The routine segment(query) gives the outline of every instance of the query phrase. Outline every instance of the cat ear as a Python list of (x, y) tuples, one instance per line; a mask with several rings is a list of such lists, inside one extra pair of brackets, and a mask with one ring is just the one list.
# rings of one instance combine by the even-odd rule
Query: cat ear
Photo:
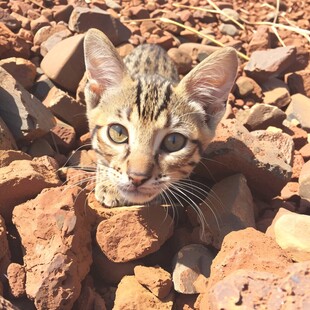
[(88, 84), (89, 90), (98, 95), (107, 89), (119, 86), (127, 72), (123, 62), (112, 43), (110, 41), (102, 32), (96, 29), (90, 29), (86, 34), (84, 40), (84, 52), (86, 71), (89, 83)]
[(225, 104), (236, 77), (238, 66), (238, 59), (235, 49), (227, 47), (219, 50), (213, 53), (199, 64), (187, 75), (183, 78), (178, 87), (181, 87), (181, 92), (185, 94), (189, 104), (196, 106), (201, 110), (201, 108), (205, 111), (207, 123), (210, 129), (214, 130), (223, 115), (225, 111)]

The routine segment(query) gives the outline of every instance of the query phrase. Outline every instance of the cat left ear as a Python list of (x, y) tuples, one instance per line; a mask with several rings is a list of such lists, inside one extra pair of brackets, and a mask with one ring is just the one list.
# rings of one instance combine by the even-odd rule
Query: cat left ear
[(187, 75), (183, 78), (178, 87), (180, 87), (182, 92), (186, 94), (187, 100), (189, 100), (189, 104), (198, 106), (198, 108), (203, 109), (206, 114), (207, 123), (210, 129), (214, 131), (225, 111), (225, 104), (228, 98), (229, 93), (234, 83), (237, 74), (238, 64), (238, 58), (235, 49), (228, 47), (219, 50), (213, 53), (199, 64)]
[(110, 41), (102, 32), (96, 29), (90, 29), (86, 34), (84, 40), (84, 53), (86, 70), (89, 83), (90, 90), (98, 95), (107, 89), (119, 86), (126, 73), (126, 69), (123, 62), (112, 43)]

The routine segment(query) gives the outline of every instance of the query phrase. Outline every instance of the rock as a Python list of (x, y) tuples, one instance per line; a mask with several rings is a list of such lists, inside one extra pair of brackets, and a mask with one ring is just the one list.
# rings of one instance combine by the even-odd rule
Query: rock
[(59, 32), (66, 31), (70, 34), (71, 34), (66, 25), (62, 24), (58, 24), (54, 26), (50, 25), (42, 27), (38, 30), (34, 36), (33, 43), (34, 45), (38, 45), (39, 46), (44, 42), (50, 37), (54, 34), (55, 34)]
[(277, 107), (267, 104), (256, 104), (248, 110), (239, 110), (236, 115), (237, 120), (243, 125), (250, 131), (266, 129), (270, 126), (281, 127), (283, 122), (286, 118), (286, 114), (282, 110)]
[(75, 168), (84, 168), (88, 170), (92, 170), (94, 171), (96, 170), (97, 162), (97, 156), (94, 150), (76, 150), (78, 151), (73, 151), (70, 155), (68, 159), (67, 164), (68, 165)]
[(292, 178), (293, 179), (298, 179), (300, 175), (301, 170), (305, 162), (301, 154), (297, 151), (295, 151), (294, 154), (293, 161)]
[(233, 37), (239, 34), (239, 31), (236, 26), (235, 26), (231, 24), (220, 24), (219, 29), (222, 34), (231, 36), (232, 37)]
[(63, 40), (57, 44), (46, 54), (41, 63), (41, 67), (45, 74), (54, 82), (70, 92), (75, 93), (80, 81), (84, 75), (85, 69), (84, 59), (83, 44), (84, 34), (80, 34)]
[(222, 14), (220, 16), (220, 20), (225, 23), (232, 23), (231, 19), (228, 17), (230, 17), (236, 21), (240, 20), (239, 19), (239, 13), (234, 10), (230, 8), (226, 8), (222, 9)]
[(8, 28), (13, 31), (17, 31), (21, 26), (21, 22), (19, 21), (8, 13), (8, 12), (1, 8), (0, 9), (0, 22), (2, 23)]
[(307, 161), (310, 159), (310, 143), (309, 143), (305, 145), (299, 150), (300, 152), (300, 153), (306, 162)]
[(30, 30), (30, 19), (25, 16), (19, 14), (15, 12), (13, 12), (10, 14), (12, 18), (14, 18), (20, 23), (22, 28), (20, 30), (22, 29), (27, 30), (31, 31)]
[(64, 21), (62, 22), (68, 23), (69, 21), (70, 16), (73, 10), (73, 5), (69, 4), (67, 5), (56, 5), (52, 8), (53, 12), (54, 20), (57, 22)]
[[(114, 262), (125, 262), (141, 258), (149, 254), (157, 251), (172, 234), (173, 228), (173, 222), (171, 218), (162, 207), (135, 207), (121, 207), (119, 213), (100, 223), (97, 228), (96, 239), (98, 244), (105, 255)], [(126, 230), (122, 228), (126, 226)]]
[(18, 57), (28, 59), (30, 55), (30, 44), (28, 43), (23, 39), (19, 37), (8, 28), (2, 23), (0, 21), (0, 58), (2, 59), (12, 57)]
[(189, 244), (191, 245), (184, 246), (176, 255), (173, 261), (173, 280), (174, 288), (177, 292), (185, 294), (195, 294), (200, 293), (195, 286), (195, 282), (198, 279), (199, 275), (203, 275), (207, 279), (210, 275), (210, 268), (214, 255), (209, 249), (204, 246), (200, 244)]
[(256, 81), (266, 81), (266, 79), (279, 76), (283, 72), (296, 61), (296, 48), (292, 46), (287, 47), (278, 47), (278, 48), (261, 51), (254, 51), (251, 56), (249, 61), (244, 68), (245, 73)]
[(22, 58), (10, 57), (12, 58), (8, 58), (1, 60), (0, 61), (0, 66), (3, 68), (11, 75), (26, 89), (30, 89), (33, 85), (36, 75), (36, 66), (30, 61)]
[(214, 185), (211, 189), (208, 196), (205, 200), (199, 207), (203, 215), (203, 219), (207, 219), (207, 223), (201, 223), (201, 227), (200, 231), (201, 241), (204, 241), (205, 229), (211, 231), (212, 237), (212, 244), (214, 247), (219, 249), (225, 236), (232, 231), (235, 231), (243, 229), (247, 227), (255, 227), (254, 210), (254, 205), (251, 192), (247, 185), (247, 182), (245, 178), (242, 174), (237, 174), (226, 178)]
[(261, 50), (265, 50), (270, 49), (271, 45), (271, 43), (269, 27), (265, 26), (258, 26), (256, 30), (253, 34), (251, 41), (250, 41), (248, 46), (247, 49), (248, 54), (250, 54), (255, 51)]
[(31, 19), (30, 25), (31, 31), (34, 33), (36, 33), (39, 29), (43, 27), (48, 26), (50, 25), (50, 21), (43, 15), (42, 15), (36, 19), (32, 20)]
[(7, 166), (12, 162), (16, 160), (30, 160), (31, 162), (31, 156), (21, 151), (13, 150), (0, 150), (0, 168)]
[(50, 157), (54, 157), (56, 153), (47, 140), (43, 138), (38, 138), (40, 139), (36, 139), (30, 146), (27, 151), (27, 153), (33, 157), (40, 157), (45, 155)]
[(235, 308), (246, 309), (281, 309), (306, 309), (310, 302), (310, 298), (308, 292), (310, 285), (309, 277), (310, 265), (309, 261), (304, 263), (291, 264), (285, 271), (285, 275), (281, 277), (275, 275), (271, 273), (245, 270), (240, 270), (236, 271), (223, 280), (216, 284), (211, 290), (209, 294), (209, 299), (206, 304), (200, 304), (200, 309), (206, 309), (204, 306), (210, 307), (210, 309), (231, 309)]
[(7, 126), (1, 117), (0, 118), (0, 150), (16, 150), (17, 148), (17, 146), (14, 138), (12, 134)]
[(170, 274), (159, 266), (151, 267), (147, 267), (139, 265), (134, 268), (135, 277), (140, 284), (144, 286), (151, 291), (154, 295), (160, 299), (166, 298), (169, 294), (173, 285)]
[(308, 143), (307, 140), (307, 132), (301, 128), (298, 127), (293, 125), (289, 122), (286, 119), (283, 123), (285, 126), (282, 127), (285, 133), (289, 134), (292, 138), (294, 142), (295, 148), (295, 149), (299, 150), (300, 149)]
[[(267, 141), (261, 141), (257, 138), (249, 133), (244, 127), (235, 120), (228, 119), (222, 121), (217, 130), (215, 137), (206, 150), (201, 164), (199, 164), (195, 170), (197, 174), (205, 178), (210, 178), (214, 181), (218, 181), (228, 176), (238, 173), (242, 173), (247, 179), (248, 185), (252, 192), (264, 198), (269, 199), (279, 194), (284, 185), (290, 180), (291, 174), (291, 166), (286, 162), (288, 158), (283, 158), (283, 152), (274, 147), (274, 143)], [(293, 151), (285, 149), (285, 153), (291, 152), (291, 159)], [(203, 165), (207, 165), (207, 170)]]
[(139, 283), (134, 276), (125, 276), (118, 285), (113, 310), (130, 309), (142, 309), (150, 309), (171, 310), (173, 305), (173, 295), (171, 294), (167, 297), (165, 299), (161, 300), (154, 295), (148, 290)]
[(54, 160), (48, 157), (44, 157), (40, 158), (36, 158), (31, 161), (29, 160), (16, 160), (12, 162), (7, 166), (0, 168), (0, 177), (1, 175), (0, 184), (1, 191), (0, 202), (0, 213), (8, 223), (11, 221), (11, 214), (13, 209), (16, 205), (34, 197), (38, 194), (45, 188), (57, 186), (61, 183), (56, 173), (57, 166)]
[(263, 92), (264, 98), (263, 100), (265, 104), (268, 104), (276, 106), (280, 108), (282, 108), (288, 105), (291, 101), (289, 90), (286, 84), (281, 80), (274, 78), (270, 78), (264, 83), (262, 85)]
[(118, 45), (127, 41), (131, 34), (130, 30), (117, 19), (113, 18), (109, 13), (96, 7), (91, 8), (81, 7), (75, 7), (71, 14), (68, 26), (70, 30), (76, 32), (81, 33), (85, 32), (91, 28), (95, 28), (100, 30), (105, 33), (114, 45)]
[(292, 101), (291, 102), (285, 111), (287, 115), (287, 119), (291, 121), (291, 120), (296, 119), (300, 122), (302, 128), (307, 131), (310, 132), (310, 120), (308, 116), (310, 112), (310, 98), (307, 97), (301, 94), (295, 94), (291, 96)]
[(4, 274), (5, 276), (6, 272), (11, 260), (11, 256), (8, 243), (7, 236), (7, 231), (4, 219), (0, 214), (0, 246), (1, 250), (0, 255), (0, 283), (5, 279)]
[(21, 141), (30, 141), (45, 134), (56, 124), (53, 116), (43, 104), (29, 93), (9, 74), (4, 69), (0, 68), (0, 99), (1, 103), (0, 108), (0, 112), (8, 127), (12, 133), (17, 143)]
[(310, 201), (310, 161), (307, 161), (303, 166), (300, 173), (299, 182), (299, 191), (300, 197), (309, 201)]
[(236, 88), (235, 93), (238, 98), (243, 98), (246, 100), (250, 99), (255, 101), (253, 102), (261, 102), (263, 96), (261, 87), (252, 79), (248, 77), (244, 76), (240, 76), (236, 81)]
[(310, 97), (310, 70), (303, 70), (295, 72), (286, 75), (285, 79), (288, 86), (290, 90), (290, 93), (293, 94), (299, 93), (304, 95), (308, 97)]
[(205, 58), (215, 51), (219, 49), (219, 47), (212, 46), (208, 45), (205, 45), (197, 43), (183, 43), (179, 46), (179, 50), (191, 56), (192, 59), (197, 59), (199, 55), (203, 55), (204, 59)]
[(190, 56), (186, 53), (181, 51), (177, 48), (172, 48), (168, 50), (168, 54), (171, 59), (173, 60), (177, 67), (179, 75), (180, 74), (186, 74), (191, 70), (192, 66), (192, 60)]
[(26, 292), (29, 297), (34, 300), (37, 309), (72, 309), (73, 302), (80, 296), (81, 286), (81, 282), (85, 277), (89, 271), (92, 260), (90, 251), (91, 241), (89, 225), (85, 216), (85, 194), (79, 187), (58, 187), (45, 190), (34, 199), (15, 207), (13, 214), (13, 222), (16, 226), (21, 237), (22, 244), (25, 249), (24, 259), (26, 275)]
[(88, 130), (88, 124), (86, 116), (86, 106), (79, 103), (73, 98), (63, 91), (55, 87), (53, 87), (49, 92), (43, 103), (56, 117), (72, 126), (78, 135), (85, 134)]
[(15, 263), (11, 263), (8, 267), (7, 271), (7, 275), (10, 289), (11, 293), (14, 297), (19, 298), (25, 295), (25, 289), (26, 275), (24, 267), (19, 264)]
[(298, 182), (288, 182), (283, 188), (281, 191), (281, 195), (279, 196), (285, 200), (290, 200), (292, 197), (297, 196), (298, 196), (299, 190), (299, 186)]
[(142, 6), (132, 6), (134, 7), (129, 7), (129, 11), (130, 15), (129, 16), (133, 19), (149, 19), (150, 17), (148, 10), (146, 9)]
[(140, 31), (142, 36), (145, 36), (147, 32), (149, 34), (153, 33), (154, 30), (158, 29), (158, 27), (153, 21), (145, 20), (146, 21), (142, 21), (140, 27)]

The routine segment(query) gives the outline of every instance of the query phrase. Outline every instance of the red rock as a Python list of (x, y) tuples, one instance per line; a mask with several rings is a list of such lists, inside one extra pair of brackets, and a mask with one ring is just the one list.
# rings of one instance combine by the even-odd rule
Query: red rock
[(172, 48), (168, 50), (168, 54), (171, 59), (173, 60), (177, 67), (179, 75), (180, 74), (186, 74), (191, 70), (192, 66), (192, 60), (190, 56), (186, 53), (181, 51), (177, 48)]
[(73, 304), (80, 294), (81, 290), (81, 283), (89, 271), (92, 260), (90, 251), (91, 241), (89, 225), (88, 220), (85, 216), (85, 193), (78, 187), (73, 188), (67, 187), (58, 187), (45, 190), (34, 199), (15, 207), (13, 215), (13, 221), (16, 226), (21, 237), (22, 244), (25, 249), (24, 259), (26, 274), (26, 292), (29, 297), (34, 300), (37, 309), (72, 309)]
[(307, 132), (301, 128), (300, 128), (289, 123), (288, 126), (288, 127), (283, 126), (283, 128), (284, 132), (290, 135), (294, 141), (295, 149), (299, 150), (308, 143), (307, 140)]
[(6, 124), (0, 116), (0, 150), (11, 150), (17, 149), (16, 141), (15, 140), (12, 134)]
[(302, 167), (303, 166), (305, 162), (302, 156), (299, 152), (295, 151), (293, 161), (292, 178), (293, 179), (297, 179), (299, 178)]
[(37, 31), (34, 37), (33, 44), (36, 45), (40, 45), (44, 42), (50, 37), (54, 34), (59, 32), (66, 31), (69, 33), (67, 34), (71, 34), (71, 33), (65, 25), (62, 24), (58, 24), (54, 26), (49, 25), (42, 27)]
[(266, 82), (262, 83), (263, 95), (264, 95), (263, 102), (266, 104), (268, 104), (276, 106), (280, 108), (282, 108), (288, 105), (291, 101), (289, 90), (286, 84), (281, 80), (274, 78), (269, 78)]
[(158, 28), (158, 27), (153, 21), (149, 21), (148, 20), (141, 22), (140, 28), (141, 34), (143, 37), (145, 33), (149, 33), (149, 34), (153, 33), (154, 30)]
[(172, 218), (165, 212), (164, 208), (158, 206), (154, 207), (135, 207), (121, 207), (119, 213), (106, 220), (103, 220), (98, 226), (96, 236), (97, 242), (104, 254), (111, 260), (115, 262), (125, 262), (141, 258), (149, 254), (157, 251), (172, 234), (173, 228)]
[(0, 255), (0, 282), (4, 281), (4, 276), (10, 263), (11, 257), (7, 237), (7, 231), (6, 227), (5, 222), (2, 216), (0, 214), (0, 246), (1, 250)]
[(286, 200), (290, 199), (295, 196), (298, 196), (299, 192), (299, 186), (298, 182), (288, 182), (283, 188), (281, 191), (281, 198), (285, 199)]
[(130, 309), (139, 309), (142, 305), (143, 309), (154, 309), (171, 310), (173, 305), (173, 296), (171, 293), (165, 300), (161, 300), (154, 295), (140, 284), (139, 283), (134, 276), (125, 276), (119, 284), (116, 292), (116, 296), (114, 305), (113, 310)]
[(41, 28), (45, 26), (49, 26), (50, 24), (49, 20), (43, 15), (42, 15), (36, 19), (30, 21), (30, 27), (33, 33), (35, 33)]
[(205, 58), (206, 57), (210, 55), (210, 54), (219, 49), (219, 47), (212, 46), (208, 45), (205, 45), (197, 43), (184, 43), (179, 46), (180, 51), (184, 52), (191, 56), (192, 59), (197, 59), (197, 58), (199, 54), (203, 54)]
[(11, 263), (8, 267), (7, 271), (7, 275), (10, 289), (12, 295), (17, 298), (21, 297), (25, 295), (25, 289), (26, 275), (24, 267), (19, 264), (15, 263)]
[(290, 90), (290, 93), (293, 94), (300, 93), (308, 97), (310, 97), (310, 70), (302, 70), (292, 73), (288, 74), (285, 79), (288, 86)]
[(129, 8), (130, 17), (133, 19), (146, 19), (150, 18), (149, 12), (142, 6), (134, 6)]
[(238, 98), (244, 98), (245, 100), (252, 99), (256, 101), (254, 102), (261, 102), (263, 97), (262, 90), (260, 86), (252, 79), (248, 77), (244, 76), (240, 76), (236, 81), (236, 88), (234, 93), (235, 93)]
[(299, 182), (299, 187), (300, 185), (299, 191), (300, 197), (309, 201), (310, 201), (310, 161), (307, 161), (303, 166), (300, 173)]
[(0, 99), (1, 103), (0, 108), (0, 113), (6, 115), (5, 121), (10, 130), (15, 138), (17, 143), (23, 141), (30, 141), (47, 133), (56, 124), (53, 116), (43, 104), (29, 93), (9, 74), (4, 69), (0, 68)]
[(76, 133), (81, 134), (85, 134), (88, 130), (88, 123), (86, 117), (86, 107), (78, 102), (73, 98), (63, 91), (55, 87), (53, 87), (49, 92), (43, 103), (56, 117), (72, 126), (76, 132)]
[(171, 290), (173, 283), (172, 285), (171, 275), (166, 271), (159, 266), (151, 267), (147, 267), (139, 265), (134, 268), (135, 277), (139, 283), (147, 288), (156, 296), (160, 299), (166, 298), (169, 294)]
[(306, 162), (307, 161), (310, 159), (310, 143), (309, 143), (305, 145), (299, 150), (300, 152), (300, 153)]
[(3, 68), (19, 82), (24, 88), (28, 89), (32, 87), (36, 76), (36, 67), (31, 61), (21, 58), (17, 58), (13, 57), (11, 58), (7, 58), (0, 61), (0, 66)]
[(250, 54), (255, 51), (260, 50), (266, 50), (270, 48), (271, 42), (270, 38), (269, 27), (263, 26), (259, 26), (256, 31), (257, 32), (254, 32), (251, 40), (247, 48), (247, 52)]
[(13, 209), (16, 205), (34, 197), (38, 194), (45, 188), (60, 185), (60, 181), (56, 173), (57, 166), (54, 160), (48, 157), (43, 157), (31, 160), (16, 160), (12, 162), (7, 166), (0, 168), (0, 186), (1, 190), (0, 203), (0, 212), (7, 222), (11, 222), (11, 214)]
[(71, 5), (56, 5), (52, 7), (53, 13), (53, 15), (56, 22), (58, 22), (62, 21), (66, 23), (70, 22), (69, 21), (70, 16), (73, 10), (73, 6)]
[(7, 166), (12, 162), (16, 160), (30, 160), (31, 162), (31, 156), (21, 151), (13, 150), (0, 150), (0, 168)]

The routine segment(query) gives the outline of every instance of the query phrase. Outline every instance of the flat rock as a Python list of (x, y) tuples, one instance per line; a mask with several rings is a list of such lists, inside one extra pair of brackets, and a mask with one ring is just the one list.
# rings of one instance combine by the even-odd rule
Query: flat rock
[(83, 76), (85, 71), (83, 44), (84, 34), (80, 34), (68, 38), (61, 41), (57, 44), (46, 54), (41, 63), (41, 67), (44, 73), (53, 81), (65, 89), (74, 93), (78, 87), (79, 83)]
[(15, 263), (11, 263), (8, 267), (7, 271), (7, 275), (11, 294), (15, 297), (17, 298), (21, 297), (25, 295), (25, 289), (26, 275), (24, 267), (22, 265)]
[(141, 258), (149, 254), (157, 251), (172, 234), (173, 230), (173, 222), (171, 217), (166, 212), (164, 208), (158, 206), (154, 207), (121, 207), (118, 213), (106, 220), (103, 220), (98, 226), (96, 234), (96, 239), (98, 244), (105, 255), (111, 260), (115, 262), (125, 262)]
[(280, 108), (286, 107), (291, 101), (289, 90), (287, 86), (282, 80), (275, 78), (271, 78), (262, 84), (263, 93), (264, 97), (263, 102), (270, 105), (276, 106)]
[(286, 114), (280, 109), (278, 107), (267, 104), (256, 104), (247, 110), (239, 110), (236, 115), (237, 120), (243, 125), (250, 131), (266, 129), (270, 126), (281, 127), (283, 122), (286, 118)]
[(77, 6), (73, 10), (70, 17), (68, 25), (70, 30), (79, 33), (83, 33), (91, 28), (95, 28), (100, 30), (105, 33), (114, 45), (118, 45), (129, 40), (131, 34), (130, 30), (117, 19), (113, 18), (109, 13), (95, 6), (92, 8), (81, 7)]
[(1, 250), (0, 255), (0, 282), (2, 282), (5, 278), (4, 276), (11, 261), (11, 256), (8, 243), (7, 236), (7, 231), (4, 219), (0, 214), (0, 246)]
[(134, 268), (134, 273), (135, 277), (140, 284), (144, 286), (148, 289), (156, 296), (160, 299), (166, 298), (169, 294), (173, 285), (170, 273), (158, 266), (152, 267), (147, 267), (139, 265)]
[[(195, 171), (199, 175), (205, 178), (207, 177), (213, 180), (218, 181), (226, 177), (237, 173), (241, 173), (246, 177), (249, 187), (253, 193), (257, 193), (262, 197), (269, 199), (279, 194), (281, 190), (290, 179), (292, 170), (290, 165), (292, 161), (287, 162), (288, 155), (293, 156), (293, 150), (286, 149), (284, 158), (283, 151), (275, 148), (273, 142), (261, 140), (249, 133), (245, 127), (235, 120), (228, 119), (222, 121), (217, 130), (215, 137), (206, 150), (202, 162)], [(206, 165), (207, 169), (202, 165)]]
[(37, 73), (36, 70), (36, 66), (30, 61), (26, 59), (21, 58), (11, 57), (12, 58), (8, 58), (0, 60), (0, 66), (3, 68), (19, 82), (25, 89), (29, 89), (33, 86), (35, 78)]
[(0, 112), (3, 119), (15, 138), (17, 143), (24, 140), (29, 141), (44, 135), (55, 125), (55, 121), (51, 112), (37, 99), (27, 91), (25, 90), (23, 86), (14, 79), (7, 71), (0, 67), (0, 99), (1, 103), (0, 108)]
[(117, 287), (115, 300), (113, 310), (136, 309), (150, 309), (167, 310), (171, 310), (173, 305), (173, 295), (171, 294), (167, 297), (165, 299), (161, 300), (150, 292), (150, 291), (142, 286), (137, 280), (134, 276), (125, 276), (121, 281)]
[(199, 207), (207, 223), (200, 226), (200, 231), (201, 241), (205, 241), (203, 236), (206, 232), (210, 231), (212, 235), (212, 244), (214, 247), (219, 249), (225, 236), (232, 231), (235, 231), (243, 229), (247, 227), (255, 227), (254, 208), (253, 198), (250, 190), (248, 187), (246, 178), (241, 174), (236, 174), (222, 180), (214, 185), (211, 189), (204, 203), (200, 204)]
[(58, 167), (55, 161), (51, 158), (45, 156), (40, 158), (36, 158), (31, 161), (29, 160), (17, 160), (13, 161), (7, 166), (0, 168), (0, 185), (1, 189), (0, 204), (0, 212), (7, 222), (11, 222), (11, 214), (13, 209), (16, 205), (34, 197), (38, 194), (45, 188), (57, 186), (61, 184), (61, 182), (56, 174), (56, 170)]
[(72, 309), (73, 304), (80, 294), (81, 288), (81, 283), (89, 271), (92, 260), (90, 246), (91, 248), (91, 241), (89, 225), (85, 216), (85, 193), (78, 187), (59, 187), (45, 190), (34, 199), (15, 207), (13, 215), (13, 221), (21, 237), (21, 241), (25, 251), (24, 260), (26, 275), (26, 292), (29, 297), (34, 300), (37, 309)]
[(0, 118), (0, 150), (16, 150), (17, 148), (16, 142), (11, 132), (1, 117)]
[(177, 292), (185, 294), (195, 294), (199, 293), (195, 285), (195, 281), (197, 281), (198, 277), (202, 275), (207, 279), (210, 275), (210, 269), (213, 258), (214, 260), (214, 255), (208, 248), (203, 245), (199, 244), (190, 244), (183, 247), (175, 256), (173, 263), (173, 272), (172, 276), (173, 280), (174, 288)]
[(292, 120), (294, 119), (298, 120), (301, 125), (302, 128), (308, 132), (310, 132), (310, 118), (308, 117), (310, 114), (310, 98), (307, 97), (301, 94), (295, 94), (291, 96), (292, 100), (286, 110), (287, 118), (288, 120)]
[(299, 191), (300, 197), (309, 201), (310, 201), (310, 161), (307, 161), (303, 166), (300, 173), (299, 182)]
[(296, 48), (292, 46), (286, 47), (280, 47), (273, 49), (257, 51), (254, 51), (251, 56), (249, 61), (244, 68), (245, 73), (256, 81), (264, 81), (269, 78), (278, 76), (286, 70), (290, 66), (296, 61)]

